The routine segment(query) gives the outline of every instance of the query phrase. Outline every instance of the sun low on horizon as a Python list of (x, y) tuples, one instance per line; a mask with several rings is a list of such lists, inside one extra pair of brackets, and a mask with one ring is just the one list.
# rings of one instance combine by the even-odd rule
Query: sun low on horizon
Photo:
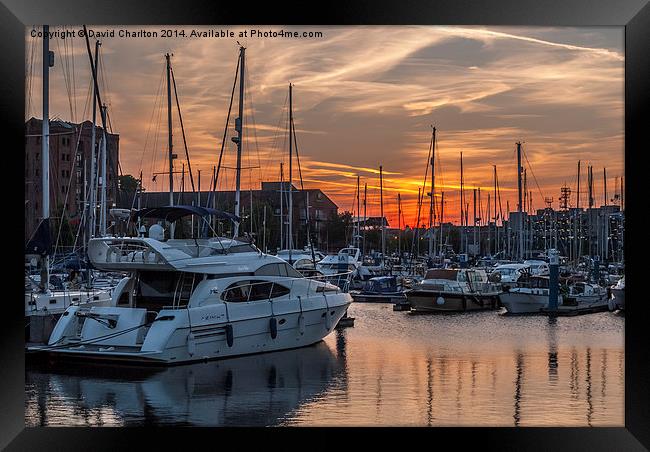
[[(107, 104), (110, 131), (119, 135), (120, 172), (138, 177), (141, 171), (146, 191), (168, 191), (168, 177), (155, 175), (167, 172), (167, 86), (165, 54), (170, 54), (187, 147), (195, 179), (201, 170), (202, 190), (207, 190), (213, 167), (218, 163), (237, 65), (240, 45), (246, 47), (242, 189), (259, 188), (261, 181), (276, 181), (289, 178), (288, 93), (292, 83), (292, 106), (300, 168), (294, 153), (292, 181), (296, 187), (319, 188), (344, 211), (356, 211), (357, 179), (362, 199), (367, 186), (367, 215), (380, 215), (380, 164), (382, 168), (384, 212), (391, 226), (398, 226), (398, 193), (401, 199), (402, 224), (415, 225), (418, 193), (428, 171), (420, 223), (427, 216), (431, 178), (428, 157), (435, 127), (435, 198), (438, 206), (444, 192), (443, 220), (459, 224), (462, 151), (465, 200), (472, 205), (474, 189), (481, 188), (481, 212), (485, 212), (489, 195), (494, 209), (494, 177), (496, 171), (502, 211), (517, 209), (516, 142), (522, 142), (528, 190), (533, 210), (550, 203), (557, 208), (561, 187), (566, 184), (573, 190), (569, 204), (575, 206), (578, 160), (582, 162), (580, 206), (586, 206), (587, 166), (593, 166), (596, 205), (605, 202), (604, 179), (607, 174), (608, 202), (623, 185), (624, 167), (624, 31), (622, 27), (337, 26), (176, 26), (170, 27), (88, 26), (90, 46), (101, 40), (98, 77), (103, 102)], [(77, 35), (82, 26), (50, 26), (50, 32), (78, 31), (74, 37), (52, 37), (49, 48), (55, 52), (55, 63), (50, 72), (50, 117), (77, 123), (91, 119), (92, 78), (85, 38)], [(39, 26), (26, 28), (26, 118), (41, 117), (41, 41)], [(230, 138), (235, 135), (233, 120), (237, 115), (237, 98), (235, 94), (225, 144), (218, 190), (234, 190), (236, 147)], [(179, 187), (183, 164), (188, 167), (176, 101), (172, 98), (175, 187)], [(177, 30), (161, 37), (163, 29)], [(128, 31), (111, 35), (108, 30)]]

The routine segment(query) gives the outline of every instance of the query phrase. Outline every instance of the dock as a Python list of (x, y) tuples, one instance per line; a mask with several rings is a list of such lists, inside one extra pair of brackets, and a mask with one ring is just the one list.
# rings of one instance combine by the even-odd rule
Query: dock
[(346, 315), (340, 319), (335, 328), (339, 329), (342, 328), (349, 327), (353, 327), (354, 325), (355, 318), (353, 317), (349, 317)]
[(542, 314), (550, 316), (575, 316), (594, 313), (607, 311), (609, 310), (607, 304), (603, 304), (601, 305), (591, 306), (587, 307), (567, 306), (561, 305), (555, 310), (550, 309), (546, 308), (542, 308), (540, 311)]
[(409, 311), (411, 310), (411, 306), (409, 302), (405, 300), (395, 303), (393, 306), (393, 311)]

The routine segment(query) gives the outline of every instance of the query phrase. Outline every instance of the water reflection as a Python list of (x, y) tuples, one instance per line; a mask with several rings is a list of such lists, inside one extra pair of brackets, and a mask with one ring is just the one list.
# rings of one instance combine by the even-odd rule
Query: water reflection
[(26, 425), (262, 425), (375, 426), (379, 425), (448, 426), (622, 426), (624, 402), (624, 319), (606, 312), (578, 318), (525, 317), (504, 319), (490, 312), (453, 316), (410, 316), (383, 306), (352, 304), (350, 314), (356, 318), (355, 327), (338, 330), (316, 346), (295, 350), (150, 371), (107, 367), (95, 369), (93, 374), (79, 367), (60, 370), (38, 368), (26, 370)]
[(516, 356), (516, 377), (515, 382), (514, 405), (514, 412), (513, 416), (514, 420), (514, 425), (519, 427), (521, 418), (521, 390), (523, 378), (523, 367), (524, 369), (523, 354), (519, 351)]
[[(297, 408), (324, 392), (342, 370), (341, 363), (326, 344), (322, 343), (299, 349), (161, 369), (146, 369), (129, 367), (99, 366), (88, 367), (68, 366), (53, 370), (44, 367), (31, 369), (26, 372), (26, 381), (28, 390), (27, 413), (32, 420), (31, 425), (94, 425), (111, 424), (110, 419), (115, 419), (117, 425), (167, 424), (202, 426), (226, 425), (253, 426), (275, 425)], [(104, 422), (97, 422), (92, 418), (93, 414), (111, 412)], [(29, 397), (30, 393), (35, 395), (32, 401)]]
[(548, 342), (549, 346), (548, 357), (548, 380), (550, 385), (554, 386), (557, 384), (558, 376), (558, 358), (557, 335), (557, 317), (548, 317)]

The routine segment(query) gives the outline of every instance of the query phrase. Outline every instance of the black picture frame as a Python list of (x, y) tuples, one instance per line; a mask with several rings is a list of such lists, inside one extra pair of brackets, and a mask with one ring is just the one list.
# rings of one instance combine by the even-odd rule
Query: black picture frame
[[(442, 0), (426, 2), (400, 1), (301, 3), (294, 4), (223, 2), (218, 4), (205, 0), (150, 0), (138, 2), (119, 0), (104, 2), (85, 0), (3, 0), (0, 10), (0, 90), (5, 170), (3, 177), (7, 213), (19, 212), (20, 198), (10, 195), (21, 184), (22, 152), (24, 148), (24, 69), (25, 26), (36, 24), (279, 24), (324, 25), (393, 24), (592, 26), (625, 26), (625, 128), (626, 234), (625, 247), (627, 292), (632, 291), (632, 301), (627, 303), (625, 333), (625, 428), (450, 428), (365, 431), (369, 440), (382, 442), (394, 439), (402, 445), (415, 444), (412, 434), (421, 435), (427, 447), (464, 447), (473, 445), (485, 449), (512, 450), (643, 450), (650, 447), (650, 351), (648, 336), (648, 302), (642, 298), (645, 240), (643, 227), (645, 155), (648, 151), (647, 116), (650, 103), (650, 6), (647, 0), (555, 0), (542, 2), (533, 0)], [(198, 447), (206, 441), (214, 447), (224, 447), (236, 440), (246, 444), (254, 437), (239, 429), (180, 429), (24, 428), (24, 359), (23, 314), (19, 300), (20, 260), (23, 254), (22, 242), (17, 239), (22, 230), (22, 220), (6, 220), (10, 226), (3, 235), (13, 247), (2, 278), (12, 290), (4, 296), (0, 354), (0, 446), (12, 450), (114, 450), (134, 447), (139, 438), (149, 450), (159, 446)], [(347, 438), (358, 429), (323, 432), (319, 429), (256, 429), (254, 438), (262, 445), (313, 447), (293, 440), (296, 434), (320, 437), (322, 446), (333, 440), (329, 447), (347, 447)]]

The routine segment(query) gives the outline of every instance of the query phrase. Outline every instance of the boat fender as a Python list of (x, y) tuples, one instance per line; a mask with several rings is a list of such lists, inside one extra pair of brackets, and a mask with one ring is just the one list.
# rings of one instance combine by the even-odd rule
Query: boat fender
[(270, 329), (271, 337), (272, 339), (276, 339), (277, 335), (277, 321), (275, 317), (271, 317), (270, 322)]
[(303, 314), (300, 314), (298, 320), (299, 332), (302, 336), (304, 334), (305, 330), (305, 319)]
[(109, 247), (106, 252), (106, 262), (112, 262), (111, 260), (113, 253), (114, 255), (114, 251), (113, 249)]
[(615, 310), (616, 306), (613, 299), (612, 300), (611, 298), (607, 300), (608, 308), (610, 312)]
[(187, 346), (188, 354), (191, 356), (195, 355), (194, 354), (196, 349), (196, 345), (195, 338), (193, 334), (194, 333), (189, 333), (187, 337)]
[(232, 347), (234, 340), (233, 333), (233, 329), (232, 325), (229, 324), (225, 326), (226, 340), (228, 347)]
[(443, 305), (445, 302), (444, 298), (441, 296), (439, 296), (436, 301), (437, 304), (439, 305)]

